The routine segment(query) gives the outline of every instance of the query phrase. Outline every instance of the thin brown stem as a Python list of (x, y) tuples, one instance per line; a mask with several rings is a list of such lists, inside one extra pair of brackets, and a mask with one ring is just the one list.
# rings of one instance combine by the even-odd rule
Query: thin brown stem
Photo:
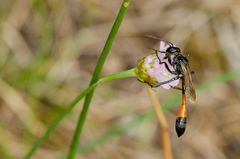
[(152, 103), (152, 104), (157, 115), (158, 119), (161, 129), (162, 133), (163, 149), (165, 156), (166, 159), (173, 159), (172, 151), (171, 146), (171, 144), (169, 136), (168, 125), (165, 117), (163, 111), (159, 102), (156, 94), (152, 88), (148, 86), (148, 92), (150, 96)]

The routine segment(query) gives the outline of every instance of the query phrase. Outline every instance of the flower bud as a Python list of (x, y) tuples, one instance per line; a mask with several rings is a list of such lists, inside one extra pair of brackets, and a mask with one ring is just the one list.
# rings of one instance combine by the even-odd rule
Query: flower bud
[[(170, 80), (177, 76), (173, 74), (170, 71), (174, 71), (174, 69), (172, 65), (170, 64), (168, 60), (164, 58), (165, 56), (165, 54), (161, 52), (165, 52), (168, 47), (163, 41), (160, 41), (160, 46), (159, 51), (156, 51), (156, 52), (145, 57), (139, 60), (136, 67), (135, 72), (139, 81), (149, 84), (152, 87), (158, 87), (160, 84), (162, 88), (169, 89), (179, 84), (179, 79), (171, 81), (168, 80)], [(165, 81), (169, 81), (168, 83), (162, 84), (162, 82), (167, 82)], [(167, 69), (166, 64), (170, 70)]]
[(151, 73), (154, 67), (154, 62), (155, 62), (157, 58), (156, 54), (153, 54), (149, 55), (139, 60), (136, 67), (135, 72), (139, 81), (149, 84), (152, 87), (156, 86), (158, 83), (157, 79), (151, 74), (153, 73)]

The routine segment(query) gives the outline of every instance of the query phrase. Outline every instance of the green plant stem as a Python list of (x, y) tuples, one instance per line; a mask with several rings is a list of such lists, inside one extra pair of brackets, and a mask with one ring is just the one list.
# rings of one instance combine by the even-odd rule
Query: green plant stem
[[(129, 4), (131, 0), (123, 0), (122, 4), (116, 19), (111, 30), (101, 54), (99, 58), (92, 77), (91, 81), (89, 85), (91, 85), (96, 82), (99, 78), (100, 74), (106, 59), (112, 46), (112, 44), (115, 38), (121, 23), (123, 19), (128, 8)], [(86, 97), (83, 106), (83, 108), (80, 114), (75, 132), (73, 136), (71, 146), (68, 155), (67, 159), (72, 159), (74, 158), (77, 151), (79, 141), (80, 137), (87, 114), (91, 100), (94, 92), (94, 88)]]
[(34, 153), (44, 142), (48, 138), (50, 134), (57, 126), (66, 115), (74, 108), (81, 99), (89, 93), (96, 88), (96, 86), (104, 82), (109, 81), (120, 79), (124, 78), (133, 77), (135, 76), (134, 69), (130, 69), (130, 70), (120, 72), (106, 76), (100, 79), (96, 82), (94, 83), (83, 91), (70, 103), (65, 107), (67, 108), (63, 110), (52, 122), (48, 127), (48, 128), (41, 138), (38, 139), (34, 144), (23, 158), (23, 159), (27, 159), (31, 158)]

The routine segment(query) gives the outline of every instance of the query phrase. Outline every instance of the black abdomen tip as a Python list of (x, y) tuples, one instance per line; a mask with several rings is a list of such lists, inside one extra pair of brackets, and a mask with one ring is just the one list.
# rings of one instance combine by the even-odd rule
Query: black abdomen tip
[(176, 121), (176, 125), (175, 126), (178, 137), (179, 137), (184, 133), (186, 128), (187, 118), (185, 117), (177, 117)]

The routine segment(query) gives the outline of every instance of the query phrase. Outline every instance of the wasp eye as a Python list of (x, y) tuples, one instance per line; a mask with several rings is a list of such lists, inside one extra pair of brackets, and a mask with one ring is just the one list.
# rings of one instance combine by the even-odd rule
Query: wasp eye
[(181, 52), (179, 48), (174, 46), (175, 47), (170, 47), (165, 51), (171, 53)]

